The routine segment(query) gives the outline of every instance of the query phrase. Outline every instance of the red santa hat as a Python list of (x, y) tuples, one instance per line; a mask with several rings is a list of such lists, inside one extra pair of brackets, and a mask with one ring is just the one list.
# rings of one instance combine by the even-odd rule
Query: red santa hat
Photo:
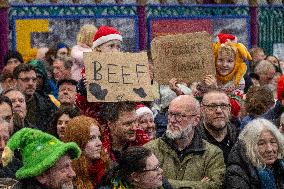
[(95, 48), (99, 46), (100, 45), (112, 40), (117, 40), (122, 41), (122, 37), (119, 32), (118, 32), (116, 28), (107, 26), (101, 26), (96, 33), (94, 37), (93, 44), (93, 48)]
[(218, 36), (218, 41), (222, 44), (228, 42), (237, 42), (237, 37), (233, 35), (230, 34), (220, 33), (216, 36)]

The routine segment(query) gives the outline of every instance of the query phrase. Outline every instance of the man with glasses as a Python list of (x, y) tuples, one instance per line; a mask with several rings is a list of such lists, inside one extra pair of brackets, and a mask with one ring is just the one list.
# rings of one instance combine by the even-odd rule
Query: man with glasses
[(238, 136), (238, 131), (236, 127), (230, 123), (231, 108), (228, 95), (222, 91), (210, 91), (203, 95), (203, 99), (201, 105), (201, 110), (202, 120), (200, 125), (197, 130), (201, 134), (202, 138), (214, 145), (218, 146), (223, 152), (225, 163), (227, 162), (227, 158), (230, 151), (232, 147), (236, 141)]
[(13, 73), (13, 77), (16, 81), (16, 85), (20, 92), (21, 91), (25, 96), (26, 103), (27, 105), (27, 109), (26, 120), (37, 127), (35, 128), (37, 128), (41, 130), (46, 131), (52, 119), (52, 115), (53, 115), (57, 108), (56, 107), (47, 96), (40, 95), (40, 94), (36, 92), (36, 87), (37, 77), (35, 69), (32, 65), (26, 64), (20, 64), (20, 65), (16, 67)]
[(161, 167), (164, 171), (164, 176), (169, 179), (170, 184), (175, 188), (220, 188), (222, 184), (222, 178), (225, 170), (225, 166), (222, 151), (217, 147), (203, 140), (196, 130), (200, 120), (200, 106), (198, 101), (192, 96), (186, 95), (182, 95), (175, 98), (170, 104), (168, 112), (168, 124), (166, 132), (163, 136), (146, 144), (145, 147), (150, 148), (160, 161)]

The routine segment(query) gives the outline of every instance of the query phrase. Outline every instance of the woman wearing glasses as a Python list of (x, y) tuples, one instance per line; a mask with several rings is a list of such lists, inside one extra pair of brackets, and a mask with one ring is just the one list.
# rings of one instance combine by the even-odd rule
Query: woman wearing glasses
[(143, 147), (138, 146), (136, 147), (131, 147), (124, 151), (119, 161), (119, 163), (111, 172), (109, 178), (106, 178), (105, 185), (100, 187), (100, 189), (129, 189), (127, 188), (135, 189), (139, 188), (140, 189), (153, 189), (162, 188), (167, 189), (171, 188), (168, 182), (164, 179), (162, 174), (163, 170), (159, 166), (159, 162), (155, 155), (150, 150)]

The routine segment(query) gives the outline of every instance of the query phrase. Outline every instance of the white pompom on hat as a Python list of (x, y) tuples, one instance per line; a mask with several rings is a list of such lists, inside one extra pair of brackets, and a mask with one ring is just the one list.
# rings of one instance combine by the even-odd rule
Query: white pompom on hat
[(101, 26), (96, 33), (94, 37), (93, 44), (93, 46), (91, 47), (95, 48), (109, 41), (113, 40), (117, 40), (122, 41), (122, 37), (119, 32), (118, 32), (116, 28), (107, 26)]
[(138, 107), (140, 108), (136, 109), (136, 113), (138, 117), (140, 117), (146, 114), (150, 114), (153, 118), (154, 117), (153, 113), (148, 107), (144, 106), (142, 107)]

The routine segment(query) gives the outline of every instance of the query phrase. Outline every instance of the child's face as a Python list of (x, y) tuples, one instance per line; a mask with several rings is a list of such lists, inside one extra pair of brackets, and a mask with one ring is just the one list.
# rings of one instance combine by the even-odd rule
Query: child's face
[(120, 52), (121, 50), (121, 44), (122, 42), (118, 40), (111, 40), (97, 47), (97, 51), (102, 52)]
[(232, 52), (226, 51), (219, 51), (217, 60), (216, 65), (216, 69), (219, 74), (223, 76), (225, 76), (229, 74), (233, 71), (235, 63), (235, 56)]

